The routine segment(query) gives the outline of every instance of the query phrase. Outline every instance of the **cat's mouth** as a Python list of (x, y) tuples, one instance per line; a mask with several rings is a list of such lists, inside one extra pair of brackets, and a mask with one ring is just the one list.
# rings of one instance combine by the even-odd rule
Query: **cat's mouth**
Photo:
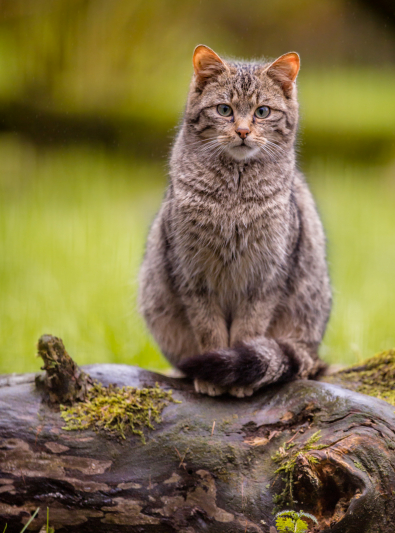
[(258, 153), (258, 149), (255, 145), (247, 144), (245, 140), (242, 140), (236, 144), (232, 143), (228, 146), (227, 151), (231, 157), (237, 160), (242, 160), (249, 159), (253, 157)]

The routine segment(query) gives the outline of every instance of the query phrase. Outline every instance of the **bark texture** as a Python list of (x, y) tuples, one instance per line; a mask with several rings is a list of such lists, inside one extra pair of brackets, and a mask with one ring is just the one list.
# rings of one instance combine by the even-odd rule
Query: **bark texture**
[[(63, 532), (226, 533), (269, 532), (274, 523), (273, 509), (301, 509), (316, 516), (320, 524), (310, 531), (330, 531), (336, 533), (393, 533), (395, 521), (395, 424), (394, 407), (383, 401), (325, 382), (299, 381), (268, 388), (247, 399), (238, 399), (226, 396), (214, 398), (198, 395), (188, 381), (163, 376), (125, 365), (92, 365), (84, 368), (85, 375), (75, 366), (69, 376), (78, 397), (93, 378), (106, 385), (145, 387), (157, 384), (165, 390), (173, 389), (173, 397), (183, 403), (170, 403), (162, 413), (162, 422), (153, 430), (145, 430), (146, 444), (137, 435), (127, 434), (125, 440), (101, 432), (64, 430), (59, 408), (45, 385), (49, 372), (37, 379), (33, 374), (0, 376), (0, 532), (8, 524), (7, 533), (18, 533), (38, 506), (41, 510), (29, 527), (29, 531), (39, 531), (45, 525), (48, 506), (50, 526)], [(44, 352), (60, 346), (49, 336), (40, 346)], [(63, 382), (63, 390), (70, 391), (70, 387)]]

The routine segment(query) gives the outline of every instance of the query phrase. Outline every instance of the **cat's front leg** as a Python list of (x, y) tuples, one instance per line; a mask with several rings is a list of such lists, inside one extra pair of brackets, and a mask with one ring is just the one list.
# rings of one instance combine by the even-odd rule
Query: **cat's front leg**
[[(280, 350), (275, 341), (265, 338), (266, 331), (273, 315), (273, 309), (277, 304), (277, 300), (272, 292), (272, 298), (266, 299), (256, 291), (254, 297), (240, 303), (234, 311), (230, 332), (226, 331), (230, 341), (225, 346), (207, 345), (200, 355), (181, 362), (180, 368), (190, 375), (194, 377), (195, 389), (199, 392), (212, 395), (217, 395), (223, 392), (228, 392), (232, 395), (240, 398), (252, 395), (262, 382), (262, 378), (267, 374), (275, 381), (281, 376), (284, 370)], [(222, 327), (226, 328), (226, 322), (222, 320)]]
[(186, 312), (198, 346), (199, 354), (229, 347), (229, 334), (225, 318), (221, 308), (213, 298), (196, 298), (183, 299), (186, 304)]
[[(244, 301), (240, 304), (235, 314), (231, 325), (230, 334), (230, 346), (239, 346), (247, 341), (264, 335), (267, 329), (271, 319), (276, 300), (266, 300), (262, 297), (257, 297), (253, 300)], [(243, 385), (233, 385), (228, 390), (230, 395), (240, 398), (251, 396), (256, 388), (249, 384)]]
[[(260, 386), (260, 381), (262, 381), (262, 376), (257, 373), (255, 382), (252, 368), (256, 369), (256, 361), (253, 365), (249, 360), (251, 358), (255, 359), (256, 354), (261, 351), (265, 354), (262, 361), (266, 365), (266, 358), (268, 362), (268, 369), (270, 375), (270, 366), (274, 367), (278, 366), (277, 373), (282, 365), (277, 365), (280, 354), (274, 345), (274, 341), (265, 338), (266, 333), (273, 316), (274, 310), (278, 303), (278, 299), (276, 291), (270, 291), (270, 295), (265, 295), (257, 291), (254, 296), (244, 300), (240, 303), (234, 315), (230, 331), (230, 346), (235, 347), (240, 358), (239, 383), (229, 388), (228, 392), (233, 396), (240, 398), (251, 396)], [(244, 379), (248, 383), (242, 383)]]
[[(201, 299), (196, 298), (188, 302), (187, 313), (194, 335), (199, 351), (196, 355), (201, 355), (207, 353), (211, 353), (229, 347), (229, 334), (225, 318), (218, 304), (212, 299)], [(207, 380), (197, 378), (193, 381), (196, 392), (213, 396), (221, 395), (227, 391), (226, 387), (220, 385)]]
[(272, 291), (269, 296), (256, 292), (255, 295), (241, 301), (234, 312), (230, 329), (230, 338), (229, 345), (233, 346), (250, 340), (265, 335), (273, 316), (274, 310), (278, 303), (278, 297), (276, 293)]

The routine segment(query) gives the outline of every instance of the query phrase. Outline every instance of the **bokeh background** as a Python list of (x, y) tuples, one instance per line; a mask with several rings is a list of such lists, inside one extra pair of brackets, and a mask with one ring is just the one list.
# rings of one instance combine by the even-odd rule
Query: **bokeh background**
[(334, 309), (320, 353), (327, 361), (349, 365), (395, 344), (395, 17), (393, 0), (277, 0), (240, 2), (235, 0), (186, 1), (172, 0), (0, 0), (0, 372), (36, 371), (40, 363), (34, 358), (36, 341), (43, 332), (61, 336), (77, 363), (110, 362), (137, 364), (154, 370), (168, 367), (152, 341), (136, 311), (137, 274), (148, 229), (165, 190), (168, 153), (182, 115), (192, 69), (191, 58), (194, 47), (201, 42), (215, 49), (220, 55), (249, 58), (274, 58), (293, 49), (301, 54), (302, 66), (298, 81), (301, 109), (300, 133), (298, 143), (299, 163), (312, 187), (328, 234), (328, 253), (334, 292)]

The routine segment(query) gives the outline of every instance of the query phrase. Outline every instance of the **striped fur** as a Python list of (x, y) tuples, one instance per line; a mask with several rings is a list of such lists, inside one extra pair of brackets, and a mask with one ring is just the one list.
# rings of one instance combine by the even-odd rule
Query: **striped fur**
[[(299, 63), (297, 53), (288, 54), (271, 63), (247, 63), (224, 61), (208, 48), (201, 46), (194, 52), (195, 72), (190, 88), (184, 119), (172, 151), (170, 163), (170, 183), (160, 210), (151, 228), (140, 275), (140, 309), (155, 339), (170, 362), (195, 379), (196, 390), (213, 395), (227, 391), (236, 396), (248, 395), (260, 387), (283, 380), (312, 377), (324, 367), (317, 354), (330, 312), (331, 294), (325, 256), (325, 236), (311, 194), (302, 175), (296, 170), (294, 146), (298, 120), (298, 106), (295, 81)], [(267, 118), (259, 119), (253, 114), (259, 106), (268, 106), (271, 112)], [(232, 106), (233, 114), (228, 117), (220, 116), (217, 107), (220, 103)], [(241, 128), (249, 131), (244, 142), (236, 131)]]

